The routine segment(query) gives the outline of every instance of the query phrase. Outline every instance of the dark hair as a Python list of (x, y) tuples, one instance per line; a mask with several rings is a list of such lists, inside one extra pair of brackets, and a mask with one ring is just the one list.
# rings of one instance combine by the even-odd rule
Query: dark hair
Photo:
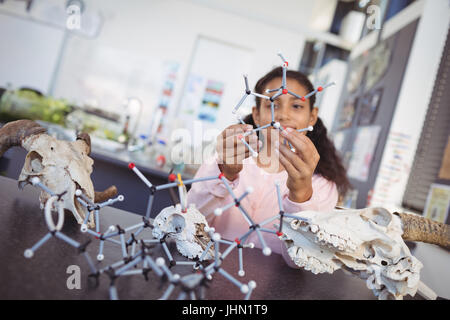
[[(315, 170), (315, 173), (320, 175), (336, 184), (340, 194), (344, 195), (350, 187), (349, 181), (346, 175), (346, 171), (332, 141), (328, 137), (327, 130), (320, 118), (318, 118), (313, 131), (308, 132), (307, 135), (311, 140), (315, 146), (320, 156), (319, 162)], [(283, 68), (279, 67), (272, 70), (259, 80), (255, 86), (255, 92), (262, 95), (267, 84), (267, 83), (276, 78), (281, 78), (283, 74)], [(314, 87), (307, 77), (303, 74), (296, 71), (288, 70), (286, 73), (286, 77), (297, 81), (309, 92), (313, 91)], [(243, 120), (246, 124), (250, 124), (256, 127), (252, 114), (248, 114)], [(315, 102), (315, 94), (309, 98), (310, 106), (310, 110), (313, 110)], [(261, 104), (261, 98), (256, 97), (256, 105), (259, 110)]]

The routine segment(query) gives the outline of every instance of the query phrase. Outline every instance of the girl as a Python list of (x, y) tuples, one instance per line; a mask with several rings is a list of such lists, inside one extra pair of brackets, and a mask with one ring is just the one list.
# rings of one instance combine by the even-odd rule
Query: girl
[[(284, 93), (275, 100), (275, 120), (286, 130), (282, 132), (271, 127), (258, 131), (259, 137), (254, 133), (246, 137), (247, 143), (255, 150), (259, 151), (257, 159), (253, 158), (249, 150), (237, 137), (248, 130), (271, 123), (271, 112), (270, 101), (256, 97), (256, 105), (244, 121), (249, 125), (239, 124), (229, 126), (218, 136), (215, 161), (202, 165), (197, 172), (195, 178), (218, 175), (222, 172), (238, 198), (250, 186), (255, 190), (242, 200), (241, 204), (256, 224), (279, 213), (278, 199), (274, 182), (279, 182), (284, 212), (291, 213), (308, 210), (323, 211), (333, 210), (338, 201), (338, 191), (344, 194), (349, 186), (345, 171), (332, 142), (327, 138), (327, 131), (318, 115), (318, 109), (314, 107), (315, 94), (305, 101)], [(225, 239), (233, 240), (247, 232), (249, 227), (238, 208), (233, 206), (218, 217), (213, 214), (215, 209), (234, 202), (221, 180), (217, 179), (193, 184), (188, 194), (188, 203), (195, 203), (198, 209), (207, 216), (208, 223)], [(296, 71), (287, 71), (286, 78), (287, 88), (302, 97), (315, 89), (306, 76)], [(282, 67), (271, 71), (257, 82), (254, 92), (265, 95), (266, 89), (280, 88), (282, 80)], [(288, 265), (293, 266), (284, 249), (284, 245), (275, 235), (264, 233), (264, 238), (267, 244), (274, 252), (283, 254)], [(254, 231), (245, 243), (253, 242), (258, 248), (262, 247)], [(313, 132), (297, 132), (296, 129), (302, 129), (313, 125)], [(262, 227), (275, 230), (272, 223)], [(276, 92), (267, 95), (273, 96)], [(289, 142), (293, 149), (285, 141)]]

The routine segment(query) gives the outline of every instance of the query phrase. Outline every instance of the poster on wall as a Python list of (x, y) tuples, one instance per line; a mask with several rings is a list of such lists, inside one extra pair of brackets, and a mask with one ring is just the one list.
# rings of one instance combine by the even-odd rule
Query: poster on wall
[(356, 108), (358, 103), (358, 98), (354, 98), (347, 100), (339, 115), (338, 126), (338, 130), (339, 130), (351, 127), (353, 122), (354, 117)]
[(224, 83), (219, 81), (212, 80), (208, 80), (204, 93), (201, 106), (198, 115), (198, 119), (206, 121), (213, 123), (216, 121), (217, 114), (220, 106), (220, 102), (223, 95), (224, 87)]
[(401, 132), (393, 131), (389, 133), (386, 146), (390, 152), (386, 155), (389, 157), (390, 161), (380, 165), (377, 176), (378, 183), (375, 187), (374, 196), (371, 203), (382, 206), (392, 201), (393, 192), (392, 191), (394, 186), (398, 185), (401, 181), (403, 177), (409, 175), (410, 169), (410, 165), (408, 155), (409, 151), (412, 147), (412, 137)]
[[(189, 143), (195, 147), (201, 146), (209, 141), (229, 125), (237, 122), (235, 115), (231, 112), (233, 107), (241, 97), (244, 83), (242, 75), (249, 73), (252, 63), (252, 51), (247, 48), (202, 36), (198, 36), (192, 54), (191, 64), (188, 68), (185, 84), (180, 96), (179, 107), (176, 114), (180, 119), (184, 128), (192, 133)], [(254, 79), (250, 79), (250, 85), (253, 86)], [(248, 99), (247, 104), (252, 100)]]
[(197, 114), (198, 109), (199, 105), (199, 101), (201, 101), (205, 86), (205, 78), (199, 75), (195, 74), (191, 74), (188, 78), (186, 83), (185, 88), (183, 95), (183, 99), (181, 101), (180, 107), (183, 114), (192, 116)]
[(370, 90), (374, 85), (378, 83), (385, 74), (389, 66), (391, 61), (392, 43), (390, 44), (386, 41), (385, 41), (375, 47), (371, 53), (371, 60), (368, 66), (365, 89)]
[(347, 82), (347, 90), (350, 94), (351, 93), (355, 92), (358, 87), (360, 86), (363, 81), (363, 79), (365, 74), (366, 60), (367, 55), (368, 57), (368, 52), (366, 51), (360, 56), (356, 59), (354, 63), (352, 63), (352, 68), (350, 72), (349, 78)]
[(340, 131), (333, 133), (333, 142), (336, 149), (337, 150), (340, 152), (342, 152), (342, 149), (344, 145), (345, 137), (345, 132), (341, 131)]
[(382, 91), (382, 87), (372, 94), (369, 94), (364, 97), (361, 105), (361, 109), (358, 121), (358, 125), (370, 125), (374, 123), (375, 117), (379, 106), (381, 101)]
[(375, 152), (378, 140), (379, 134), (381, 130), (381, 126), (369, 126), (358, 128), (357, 135), (353, 146), (351, 159), (350, 160), (348, 171), (348, 176), (354, 179), (364, 182), (368, 180), (371, 165)]
[(178, 62), (172, 61), (166, 61), (164, 64), (163, 81), (163, 85), (161, 90), (160, 97), (156, 111), (161, 113), (161, 117), (157, 124), (152, 123), (151, 130), (153, 132), (153, 125), (157, 125), (156, 133), (162, 133), (164, 130), (167, 122), (171, 120), (167, 117), (168, 112), (167, 111), (173, 100), (173, 95), (176, 83), (179, 66), (180, 66)]
[(443, 223), (445, 223), (447, 219), (449, 211), (450, 203), (450, 186), (446, 185), (438, 184), (432, 184), (429, 191), (426, 204), (424, 210), (424, 217)]

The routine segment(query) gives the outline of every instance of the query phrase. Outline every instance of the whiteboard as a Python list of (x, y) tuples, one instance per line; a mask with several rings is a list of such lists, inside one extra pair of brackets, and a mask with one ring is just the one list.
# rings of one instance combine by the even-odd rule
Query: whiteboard
[[(212, 129), (221, 131), (230, 125), (238, 122), (232, 111), (245, 92), (245, 87), (243, 74), (248, 74), (252, 66), (253, 51), (249, 49), (205, 37), (198, 36), (182, 94), (180, 98), (179, 109), (175, 117), (180, 117), (188, 130), (192, 133), (192, 145), (200, 145), (206, 136), (214, 136)], [(254, 102), (253, 97), (249, 96), (240, 109), (249, 113)], [(210, 115), (204, 105), (205, 99), (215, 100), (217, 105), (215, 110), (210, 109)], [(257, 80), (249, 74), (249, 83), (252, 88)], [(214, 90), (219, 91), (215, 98), (209, 96), (208, 92)], [(201, 120), (206, 115), (209, 120)]]
[(57, 63), (64, 37), (64, 31), (59, 29), (24, 18), (16, 17), (4, 12), (0, 11), (0, 37), (2, 44), (2, 50), (0, 50), (0, 87), (6, 87), (8, 83), (12, 84), (13, 88), (18, 88), (24, 86), (34, 88), (47, 95), (50, 86), (55, 68)]

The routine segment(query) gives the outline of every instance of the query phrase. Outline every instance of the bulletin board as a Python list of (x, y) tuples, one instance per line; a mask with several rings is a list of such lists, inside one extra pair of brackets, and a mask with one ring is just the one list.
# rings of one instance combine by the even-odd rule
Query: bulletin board
[(384, 185), (386, 194), (389, 194), (389, 187), (405, 169), (402, 150), (411, 142), (409, 137), (397, 137), (396, 142), (397, 152), (395, 162), (390, 163), (389, 167), (380, 167), (381, 160), (388, 136), (395, 135), (390, 130), (390, 126), (397, 102), (418, 22), (415, 20), (388, 38), (382, 40), (372, 48), (349, 62), (349, 69), (346, 79), (347, 86), (344, 90), (332, 130), (333, 135), (339, 137), (340, 146), (339, 150), (347, 167), (347, 173), (352, 187), (358, 191), (356, 202), (356, 208), (363, 208), (369, 206), (371, 199), (370, 195), (377, 177), (381, 177), (385, 181)]
[[(229, 125), (237, 122), (231, 111), (243, 95), (245, 87), (243, 78), (243, 74), (249, 74), (252, 63), (252, 50), (233, 44), (220, 41), (202, 36), (198, 36), (181, 96), (177, 115), (182, 119), (186, 129), (192, 132), (191, 145), (200, 145), (204, 139), (206, 131), (216, 130), (220, 131)], [(249, 76), (250, 87), (257, 81)], [(241, 108), (244, 110), (251, 110), (248, 105)], [(246, 103), (252, 105), (250, 97)]]
[(446, 223), (447, 218), (449, 213), (450, 203), (450, 185), (432, 184), (429, 191), (423, 214), (424, 217), (437, 221), (441, 223)]

